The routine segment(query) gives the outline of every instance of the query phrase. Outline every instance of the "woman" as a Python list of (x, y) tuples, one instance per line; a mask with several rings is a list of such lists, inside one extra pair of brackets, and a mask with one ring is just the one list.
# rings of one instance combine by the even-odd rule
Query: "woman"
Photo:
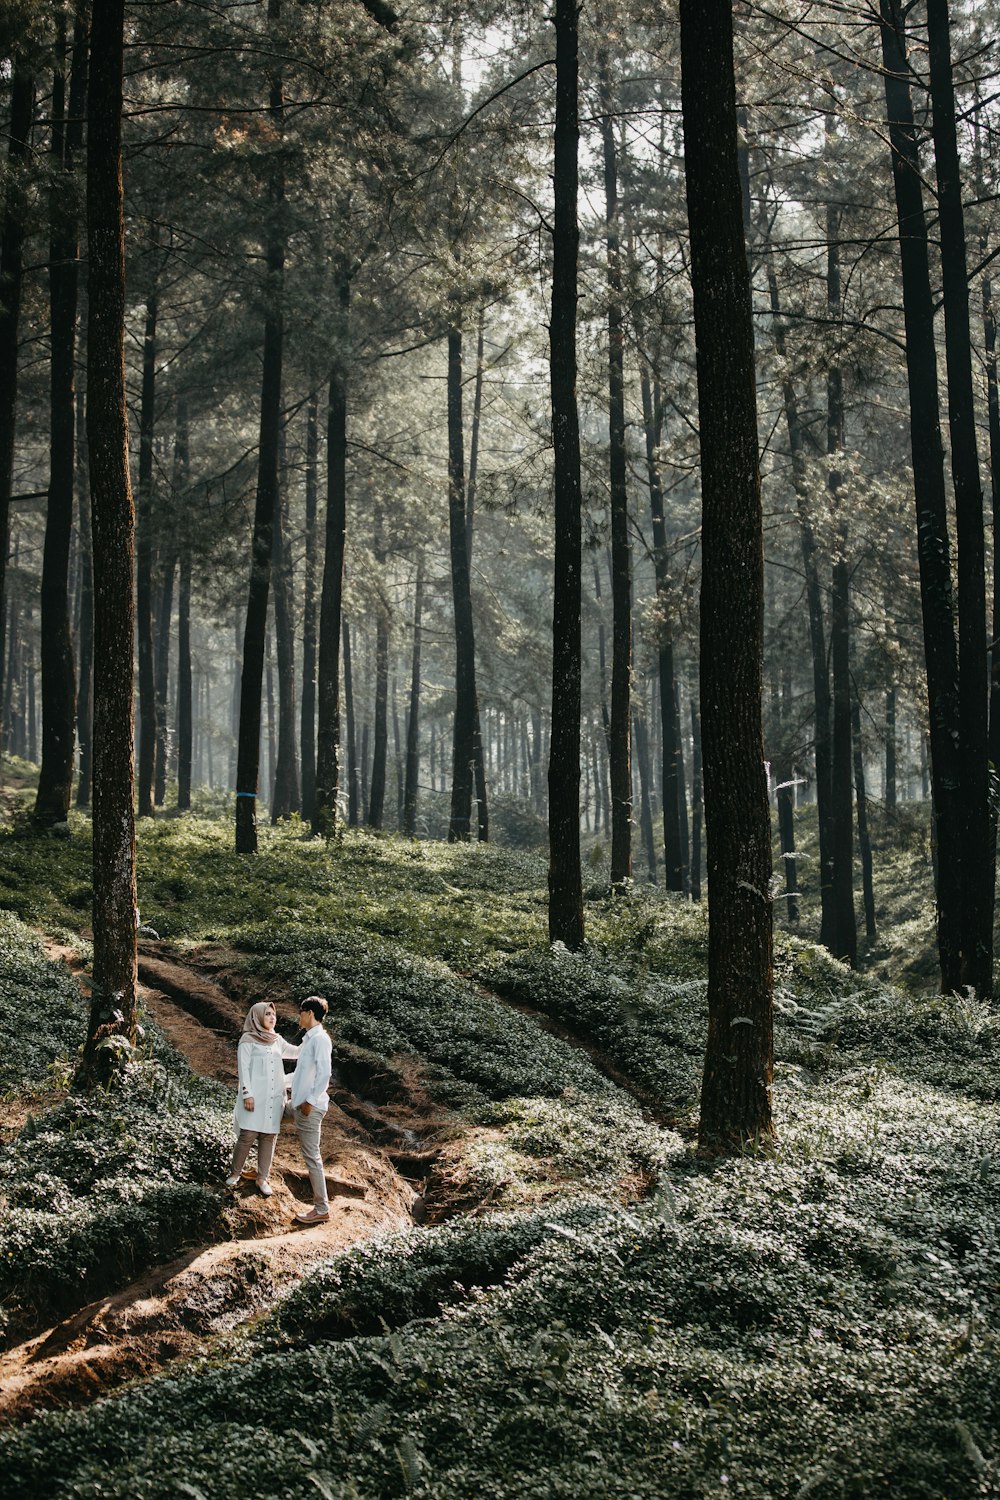
[(234, 1118), (238, 1133), (230, 1171), (225, 1183), (228, 1188), (236, 1187), (253, 1143), (257, 1144), (257, 1191), (264, 1197), (272, 1196), (272, 1190), (268, 1180), (285, 1104), (285, 1078), (283, 1063), (284, 1057), (297, 1057), (299, 1048), (284, 1041), (276, 1032), (276, 1010), (271, 1002), (258, 1002), (251, 1007), (245, 1020), (237, 1051), (238, 1089)]

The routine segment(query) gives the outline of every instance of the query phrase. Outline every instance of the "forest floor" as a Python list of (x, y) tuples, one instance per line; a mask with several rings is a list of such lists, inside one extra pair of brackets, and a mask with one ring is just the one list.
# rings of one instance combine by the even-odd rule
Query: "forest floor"
[[(74, 816), (70, 838), (40, 838), (18, 818), (0, 835), (0, 1211), (0, 1354), (9, 1421), (0, 1433), (0, 1500), (36, 1493), (76, 1500), (271, 1500), (277, 1480), (288, 1499), (553, 1500), (851, 1500), (881, 1492), (900, 1500), (957, 1500), (1000, 1492), (1000, 1113), (1000, 1016), (976, 999), (902, 992), (876, 974), (851, 973), (794, 932), (776, 937), (775, 1146), (733, 1161), (702, 1161), (692, 1149), (705, 1020), (706, 920), (691, 904), (644, 888), (611, 902), (596, 883), (587, 899), (588, 950), (573, 956), (546, 942), (544, 865), (531, 854), (348, 834), (327, 846), (291, 827), (263, 831), (259, 857), (234, 856), (226, 821), (163, 818), (138, 830), (142, 918), (162, 935), (141, 945), (143, 1040), (119, 1087), (83, 1097), (69, 1086), (87, 1011), (89, 829)], [(290, 1229), (306, 1188), (293, 1134), (282, 1137), (272, 1200), (221, 1187), (232, 1146), (233, 1045), (248, 1004), (268, 995), (286, 1030), (301, 996), (328, 995), (337, 1079), (324, 1142), (334, 1211), (327, 1227)], [(886, 921), (880, 967), (924, 939), (920, 844), (915, 836), (898, 857), (912, 886), (906, 941)]]
[[(21, 1420), (36, 1410), (82, 1403), (136, 1376), (150, 1374), (176, 1360), (200, 1356), (301, 1279), (318, 1260), (379, 1233), (446, 1215), (449, 1205), (448, 1142), (439, 1139), (448, 1127), (411, 1068), (394, 1073), (390, 1098), (375, 1099), (335, 1086), (321, 1136), (331, 1213), (326, 1224), (297, 1227), (293, 1215), (311, 1204), (309, 1183), (294, 1133), (286, 1126), (279, 1137), (271, 1176), (273, 1197), (262, 1198), (250, 1171), (230, 1198), (224, 1219), (230, 1238), (187, 1251), (169, 1264), (153, 1268), (113, 1295), (103, 1297), (0, 1354), (0, 1423)], [(140, 1003), (195, 1073), (235, 1090), (235, 1046), (248, 1007), (263, 996), (239, 972), (239, 957), (215, 945), (179, 955), (170, 944), (144, 941), (139, 956)], [(50, 939), (44, 941), (48, 957), (79, 974), (84, 965), (78, 950)], [(295, 1005), (268, 988), (287, 1032), (294, 1029)], [(378, 1094), (388, 1075), (361, 1070), (370, 1090)], [(11, 1132), (26, 1117), (23, 1109), (18, 1120), (8, 1111), (4, 1126)]]

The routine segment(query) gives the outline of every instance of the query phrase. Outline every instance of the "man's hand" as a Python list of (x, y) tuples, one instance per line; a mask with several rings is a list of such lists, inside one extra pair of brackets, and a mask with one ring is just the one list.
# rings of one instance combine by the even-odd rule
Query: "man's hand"
[(312, 1106), (310, 1102), (306, 1102), (299, 1106), (300, 1112), (304, 1117), (307, 1117), (311, 1114)]
[(243, 1102), (245, 1110), (250, 1113), (254, 1112), (255, 1104), (252, 1096), (246, 1096)]

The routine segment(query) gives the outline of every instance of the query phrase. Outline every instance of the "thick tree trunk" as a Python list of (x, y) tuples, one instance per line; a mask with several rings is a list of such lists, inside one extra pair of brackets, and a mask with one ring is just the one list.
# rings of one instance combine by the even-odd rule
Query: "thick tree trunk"
[(980, 996), (992, 996), (994, 877), (989, 804), (988, 718), (988, 668), (983, 501), (977, 446), (969, 308), (968, 273), (947, 0), (926, 0), (943, 289), (951, 463), (955, 497), (958, 597), (959, 715), (961, 777), (962, 981)]
[(317, 740), (316, 787), (312, 826), (314, 834), (331, 837), (336, 828), (340, 765), (340, 648), (343, 635), (343, 663), (349, 742), (349, 823), (354, 827), (358, 819), (353, 708), (350, 683), (350, 647), (347, 623), (342, 618), (346, 521), (347, 473), (347, 384), (350, 290), (350, 279), (342, 269), (337, 282), (338, 344), (330, 374), (327, 421), (327, 499), (324, 564), (320, 609), (317, 698)]
[(419, 775), (419, 725), (421, 678), (422, 619), (425, 567), (423, 552), (418, 555), (414, 597), (413, 637), (409, 707), (406, 736), (406, 758), (402, 826), (404, 835), (415, 838)]
[[(8, 178), (0, 252), (0, 671), (5, 659), (4, 640), (7, 612), (6, 570), (9, 539), (10, 501), (12, 486), (18, 377), (19, 325), (23, 274), (24, 206), (19, 174), (27, 156), (34, 108), (34, 81), (22, 57), (16, 56), (13, 61), (8, 153)], [(12, 685), (8, 679), (7, 696)]]
[(134, 1042), (136, 1029), (136, 909), (133, 740), (134, 514), (129, 471), (124, 361), (124, 225), (121, 168), (121, 130), (124, 0), (93, 0), (92, 16), (87, 155), (88, 262), (87, 415), (94, 548), (95, 632), (93, 822), (93, 969), (91, 1012), (77, 1083), (87, 1087), (106, 1080)]
[[(152, 615), (153, 517), (153, 449), (155, 433), (156, 353), (158, 301), (155, 279), (146, 304), (139, 430), (136, 605), (139, 711), (138, 756), (138, 814), (140, 818), (154, 816), (153, 792), (156, 734), (156, 710)], [(159, 252), (154, 242), (152, 253), (155, 258)], [(154, 278), (159, 274), (154, 266)]]
[(879, 0), (885, 89), (900, 245), (918, 551), (930, 724), (932, 790), (938, 867), (937, 926), (942, 988), (946, 994), (961, 984), (962, 906), (958, 663), (955, 642), (950, 559), (927, 233), (922, 197), (922, 182), (910, 94), (904, 25), (900, 0)]
[(763, 552), (751, 300), (738, 169), (731, 0), (681, 0), (682, 108), (698, 377), (702, 484), (701, 688), (709, 885), (709, 1027), (702, 1092), (699, 1140), (703, 1150), (737, 1150), (772, 1134), (773, 1005), (770, 820), (764, 762), (761, 711), (763, 624)]
[(579, 423), (576, 394), (577, 271), (579, 236), (577, 217), (578, 167), (578, 13), (576, 0), (555, 0), (556, 57), (553, 272), (550, 330), (550, 372), (554, 458), (555, 518), (552, 715), (549, 767), (549, 938), (575, 951), (584, 945), (584, 927), (580, 841), (581, 582), (581, 490)]
[(611, 536), (612, 626), (612, 672), (609, 753), (612, 808), (611, 888), (620, 887), (632, 877), (631, 829), (632, 820), (631, 713), (632, 632), (631, 553), (628, 530), (626, 445), (625, 440), (623, 299), (618, 200), (618, 172), (607, 56), (599, 57), (605, 204), (606, 270), (608, 287), (609, 459)]
[[(274, 155), (269, 172), (269, 214), (266, 248), (268, 306), (265, 318), (256, 502), (242, 668), (236, 787), (235, 851), (253, 854), (257, 849), (256, 799), (258, 794), (263, 668), (275, 514), (278, 498), (283, 342), (283, 293), (285, 254), (284, 203), (284, 171), (281, 154)], [(279, 72), (271, 79), (269, 113), (276, 136), (281, 137), (283, 120), (282, 78)], [(268, 19), (274, 25), (280, 18), (281, 0), (268, 0)]]
[(312, 822), (315, 810), (316, 764), (316, 695), (317, 639), (316, 581), (317, 577), (318, 443), (318, 396), (314, 390), (308, 399), (305, 484), (305, 534), (303, 624), (303, 659), (300, 719), (302, 816), (305, 821)]
[(85, 104), (86, 38), (78, 21), (73, 54), (73, 70), (67, 123), (65, 75), (66, 18), (62, 15), (57, 20), (58, 36), (51, 116), (50, 264), (49, 269), (51, 335), (50, 390), (50, 472), (41, 586), (42, 753), (34, 818), (43, 828), (67, 820), (71, 798), (74, 757), (76, 685), (69, 605), (69, 568), (72, 531), (76, 451), (75, 430), (75, 355), (77, 312), (78, 250), (77, 223), (71, 174), (82, 143), (82, 114)]
[(271, 812), (271, 824), (301, 811), (298, 775), (295, 715), (294, 611), (292, 593), (292, 563), (289, 546), (285, 535), (287, 524), (283, 499), (279, 496), (275, 516), (273, 565), (275, 636), (279, 695), (277, 753), (274, 771), (274, 788)]

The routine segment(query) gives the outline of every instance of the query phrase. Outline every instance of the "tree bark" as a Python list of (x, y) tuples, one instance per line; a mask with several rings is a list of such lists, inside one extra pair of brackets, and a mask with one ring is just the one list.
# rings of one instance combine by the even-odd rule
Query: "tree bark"
[(272, 824), (302, 810), (299, 789), (295, 724), (295, 670), (291, 556), (286, 536), (285, 502), (279, 493), (275, 514), (273, 566), (274, 572), (274, 612), (279, 704), (278, 719), (277, 754), (274, 771), (274, 788), (271, 812)]
[(303, 819), (311, 823), (315, 813), (316, 761), (316, 712), (317, 624), (316, 595), (317, 560), (318, 440), (318, 394), (313, 390), (308, 401), (305, 482), (305, 535), (303, 625), (303, 658), (300, 721), (301, 789)]
[(56, 68), (51, 109), (50, 263), (49, 268), (51, 336), (50, 391), (50, 472), (41, 586), (42, 753), (34, 816), (42, 828), (67, 821), (71, 798), (75, 742), (76, 681), (69, 607), (69, 572), (76, 462), (75, 346), (77, 317), (78, 245), (72, 174), (82, 143), (82, 114), (85, 107), (86, 34), (78, 18), (73, 50), (68, 122), (65, 72), (66, 20), (64, 13), (57, 20)]
[(651, 768), (646, 723), (642, 713), (636, 710), (634, 714), (634, 733), (640, 785), (640, 823), (643, 843), (646, 856), (649, 884), (657, 885), (657, 861), (650, 790), (651, 784)]
[(192, 760), (193, 742), (191, 623), (191, 584), (192, 562), (190, 540), (185, 536), (180, 555), (178, 610), (178, 666), (177, 743), (178, 811), (189, 811), (191, 806)]
[(577, 214), (578, 174), (578, 0), (555, 0), (556, 63), (553, 260), (550, 332), (550, 373), (554, 458), (555, 532), (552, 711), (549, 768), (549, 938), (577, 951), (584, 945), (584, 926), (580, 840), (581, 588), (581, 490), (579, 423), (576, 393), (577, 272), (579, 237)]
[(342, 625), (344, 693), (344, 702), (347, 738), (348, 796), (348, 824), (353, 827), (358, 825), (360, 818), (360, 770), (357, 751), (357, 743), (354, 707), (352, 663), (350, 629), (348, 622), (345, 618)]
[(961, 985), (962, 907), (958, 660), (955, 641), (949, 543), (927, 234), (922, 197), (922, 182), (910, 93), (904, 24), (900, 0), (880, 0), (880, 23), (886, 101), (900, 246), (918, 550), (930, 725), (933, 810), (938, 866), (937, 897), (937, 934), (943, 993), (951, 992)]
[[(158, 306), (156, 280), (158, 269), (153, 267), (154, 282), (146, 303), (139, 436), (136, 605), (139, 705), (138, 766), (138, 814), (140, 818), (154, 816), (153, 792), (156, 734), (156, 708), (152, 618), (153, 500), (153, 448), (155, 433), (156, 353)], [(154, 242), (152, 254), (155, 259), (159, 250)]]
[(857, 820), (858, 842), (862, 868), (863, 901), (865, 916), (866, 939), (870, 942), (877, 936), (873, 879), (873, 859), (867, 812), (867, 802), (861, 734), (860, 706), (855, 694), (851, 704), (854, 777)]
[(348, 716), (349, 754), (349, 823), (355, 827), (358, 813), (352, 695), (350, 684), (350, 645), (347, 623), (342, 617), (346, 523), (347, 474), (347, 382), (350, 293), (350, 279), (342, 268), (337, 279), (338, 344), (329, 379), (327, 423), (327, 498), (324, 564), (320, 608), (317, 696), (317, 740), (316, 787), (312, 826), (314, 834), (330, 838), (336, 829), (340, 764), (340, 648), (343, 635), (345, 706)]
[(129, 469), (124, 360), (124, 225), (121, 168), (121, 133), (124, 0), (92, 0), (87, 153), (88, 257), (87, 417), (94, 549), (95, 633), (93, 827), (93, 980), (88, 1032), (76, 1081), (84, 1087), (106, 1080), (134, 1041), (136, 1028), (136, 911), (133, 732), (134, 516)]
[[(283, 161), (280, 153), (273, 156), (268, 171), (269, 220), (266, 235), (267, 293), (268, 303), (265, 318), (256, 502), (242, 668), (236, 787), (235, 851), (254, 854), (257, 850), (256, 802), (258, 789), (264, 655), (275, 513), (278, 501), (278, 478), (281, 420), (281, 397), (284, 324), (283, 305), (285, 252), (284, 205), (285, 190)], [(276, 136), (281, 138), (283, 126), (283, 84), (279, 71), (272, 78), (269, 96), (269, 116)], [(281, 0), (268, 0), (268, 19), (272, 25), (280, 19)]]
[[(367, 819), (368, 826), (381, 831), (383, 825), (388, 743), (387, 734), (388, 685), (389, 673), (389, 624), (388, 605), (380, 590), (376, 612), (374, 735), (371, 783)], [(375, 553), (376, 567), (384, 567), (384, 556), (381, 550), (381, 515), (376, 518), (376, 544)]]
[(162, 807), (165, 802), (169, 752), (168, 713), (170, 644), (173, 609), (174, 580), (178, 559), (177, 543), (173, 535), (165, 545), (159, 572), (160, 576), (157, 594), (154, 660), (154, 681), (156, 712), (154, 783), (153, 794), (155, 807)]
[(701, 691), (709, 885), (708, 1038), (702, 1089), (699, 1143), (703, 1150), (732, 1151), (772, 1135), (773, 1002), (770, 822), (762, 737), (763, 551), (751, 301), (738, 168), (731, 0), (681, 0), (682, 109), (697, 360), (702, 486)]
[(962, 939), (961, 980), (981, 997), (993, 994), (993, 938), (994, 870), (990, 831), (988, 734), (988, 667), (983, 500), (977, 447), (969, 307), (968, 275), (947, 0), (927, 0), (927, 20), (943, 290), (951, 462), (955, 498), (958, 596), (959, 720), (961, 776), (961, 819)]
[(424, 555), (422, 551), (418, 556), (414, 596), (413, 635), (410, 693), (406, 737), (406, 758), (402, 822), (404, 835), (415, 838), (419, 774), (419, 725), (421, 682), (422, 618), (425, 568)]
[(632, 877), (631, 829), (632, 821), (631, 713), (632, 634), (631, 553), (628, 530), (626, 446), (625, 442), (623, 298), (618, 199), (618, 172), (609, 71), (606, 53), (600, 55), (598, 65), (600, 86), (605, 205), (606, 270), (608, 290), (609, 452), (612, 608), (612, 669), (609, 758), (612, 811), (611, 886), (618, 889)]
[(23, 276), (24, 210), (20, 173), (27, 156), (34, 109), (34, 81), (22, 56), (15, 56), (13, 63), (8, 153), (8, 178), (0, 252), (0, 671), (5, 658), (4, 639), (7, 611), (6, 575), (9, 535), (18, 381), (19, 328)]
[(470, 838), (476, 755), (475, 745), (478, 710), (475, 674), (474, 631), (465, 497), (464, 442), (462, 407), (462, 330), (457, 322), (449, 329), (447, 342), (449, 529), (456, 651), (455, 658), (455, 705), (453, 737), (451, 810), (448, 837), (450, 843)]
[(93, 558), (91, 527), (91, 503), (86, 444), (85, 405), (78, 393), (76, 422), (77, 432), (78, 508), (81, 558), (79, 653), (79, 688), (77, 702), (77, 732), (80, 751), (76, 803), (78, 809), (90, 806), (92, 779), (93, 654), (94, 613)]

